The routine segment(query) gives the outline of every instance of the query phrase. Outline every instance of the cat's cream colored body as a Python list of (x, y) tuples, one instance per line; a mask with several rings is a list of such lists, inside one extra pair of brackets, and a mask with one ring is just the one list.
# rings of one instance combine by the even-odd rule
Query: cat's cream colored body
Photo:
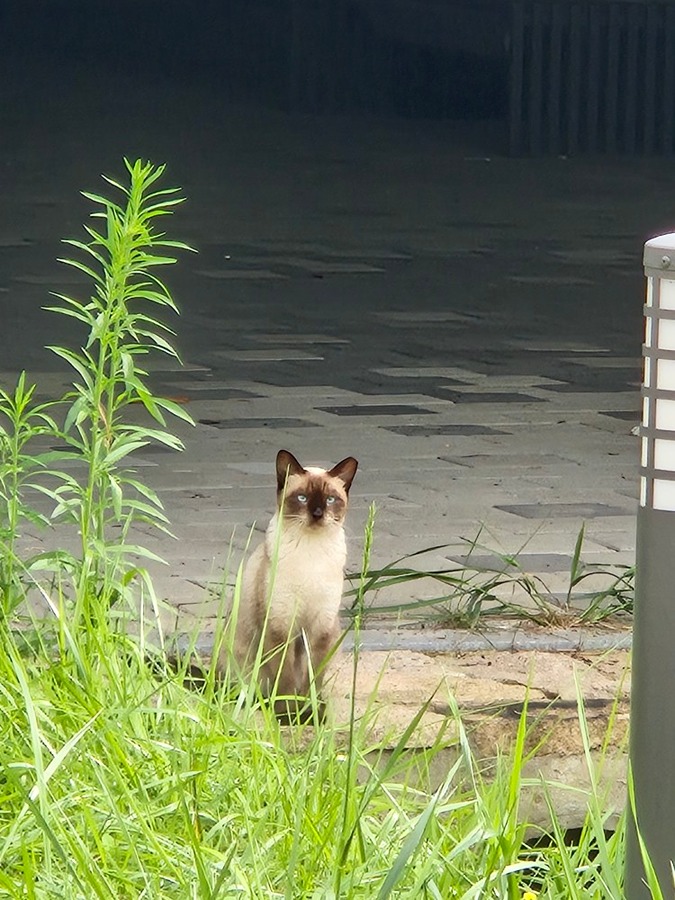
[[(278, 696), (308, 696), (311, 675), (320, 687), (325, 658), (340, 635), (339, 616), (343, 590), (346, 559), (346, 543), (343, 525), (348, 489), (357, 463), (353, 460), (346, 482), (322, 469), (301, 468), (285, 480), (279, 470), (279, 507), (268, 525), (263, 543), (253, 552), (244, 569), (235, 633), (234, 652), (239, 667), (246, 675), (260, 653), (259, 678), (263, 691), (268, 694), (274, 690)], [(316, 511), (317, 521), (313, 521), (306, 504), (319, 505), (317, 485), (338, 498)], [(302, 498), (303, 508), (298, 508), (298, 497)]]
[[(339, 636), (339, 612), (342, 598), (346, 557), (346, 542), (342, 526), (337, 524), (310, 532), (303, 526), (292, 522), (284, 524), (279, 533), (279, 516), (275, 513), (267, 528), (264, 542), (253, 552), (244, 570), (235, 642), (235, 652), (240, 665), (250, 665), (264, 632), (263, 658), (276, 647), (289, 643), (284, 652), (288, 660), (298, 663), (294, 641), (298, 638), (310, 648), (313, 669), (320, 664), (325, 653)], [(301, 693), (307, 689), (306, 681), (308, 673), (305, 665), (283, 666), (288, 672), (278, 685), (278, 693)], [(268, 689), (277, 677), (280, 660), (263, 663), (263, 670)]]

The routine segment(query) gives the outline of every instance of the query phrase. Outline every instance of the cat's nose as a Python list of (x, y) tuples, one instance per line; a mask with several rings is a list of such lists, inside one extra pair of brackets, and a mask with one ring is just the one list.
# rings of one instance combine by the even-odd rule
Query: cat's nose
[(312, 514), (313, 518), (318, 519), (322, 518), (324, 513), (323, 509), (320, 507), (316, 507), (316, 508), (312, 510)]

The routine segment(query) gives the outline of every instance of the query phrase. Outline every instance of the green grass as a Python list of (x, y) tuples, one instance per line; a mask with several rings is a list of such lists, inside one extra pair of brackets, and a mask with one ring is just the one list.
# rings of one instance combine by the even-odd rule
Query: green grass
[[(512, 753), (481, 771), (457, 710), (426, 752), (411, 755), (406, 746), (425, 709), (413, 716), (406, 731), (384, 746), (371, 740), (371, 713), (320, 726), (280, 726), (268, 707), (235, 680), (224, 684), (209, 667), (199, 691), (186, 686), (188, 656), (173, 669), (133, 638), (98, 625), (97, 634), (77, 637), (79, 653), (53, 654), (46, 643), (29, 654), (5, 628), (0, 647), (0, 896), (45, 898), (58, 897), (162, 898), (269, 897), (300, 898), (357, 897), (520, 898), (529, 889), (541, 897), (620, 898), (623, 861), (623, 822), (614, 835), (606, 839), (599, 790), (594, 782), (580, 846), (565, 847), (564, 834), (553, 813), (553, 845), (533, 851), (526, 842), (528, 822), (520, 813), (524, 763), (531, 754), (526, 712), (522, 716)], [(431, 771), (449, 746), (456, 750), (440, 786), (431, 787)]]

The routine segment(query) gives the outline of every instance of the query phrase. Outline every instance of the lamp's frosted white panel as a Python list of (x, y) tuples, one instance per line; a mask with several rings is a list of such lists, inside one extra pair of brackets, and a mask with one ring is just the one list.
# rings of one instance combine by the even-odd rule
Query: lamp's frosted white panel
[(654, 479), (653, 486), (653, 500), (652, 505), (654, 509), (669, 511), (675, 511), (675, 481), (658, 479)]
[(675, 391), (675, 360), (667, 359), (657, 359), (657, 378), (656, 387), (660, 390)]
[(663, 309), (675, 309), (675, 281), (668, 279), (660, 279), (659, 302), (659, 307)]
[(675, 431), (675, 400), (668, 400), (659, 398), (655, 400), (655, 427), (660, 430), (671, 431)]

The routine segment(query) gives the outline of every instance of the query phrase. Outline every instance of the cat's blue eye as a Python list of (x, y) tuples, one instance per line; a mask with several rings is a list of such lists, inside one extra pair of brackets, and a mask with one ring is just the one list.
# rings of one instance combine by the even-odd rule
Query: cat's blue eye
[(329, 505), (334, 504), (336, 500), (335, 496), (330, 495), (326, 497), (326, 501), (327, 505)]
[(297, 497), (298, 502), (302, 503), (303, 504), (307, 502), (307, 496), (303, 494), (298, 494)]

